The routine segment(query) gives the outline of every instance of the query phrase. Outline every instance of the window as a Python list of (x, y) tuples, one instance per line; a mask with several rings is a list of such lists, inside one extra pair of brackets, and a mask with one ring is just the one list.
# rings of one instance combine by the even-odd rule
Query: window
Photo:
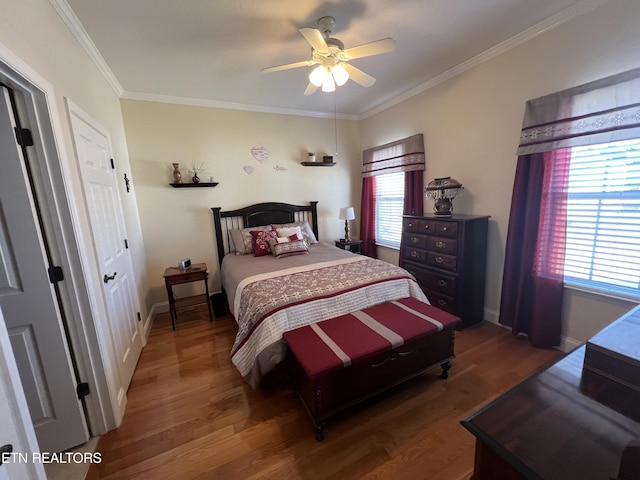
[(565, 265), (565, 282), (579, 287), (608, 292), (625, 297), (640, 299), (640, 139), (572, 148), (568, 190), (567, 230)]
[(402, 230), (402, 219), (404, 204), (404, 181), (405, 175), (403, 171), (398, 173), (379, 175), (375, 177), (376, 181), (376, 212), (375, 233), (376, 243), (383, 246), (399, 249)]

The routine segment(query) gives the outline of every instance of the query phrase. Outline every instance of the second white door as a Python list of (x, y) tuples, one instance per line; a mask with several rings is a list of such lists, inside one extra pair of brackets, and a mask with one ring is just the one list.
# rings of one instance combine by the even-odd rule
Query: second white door
[(136, 284), (128, 248), (122, 208), (116, 182), (116, 173), (112, 163), (111, 147), (108, 133), (94, 121), (76, 107), (70, 107), (72, 129), (77, 158), (79, 162), (86, 204), (89, 216), (98, 265), (101, 271), (99, 280), (104, 290), (110, 324), (109, 328), (121, 378), (121, 388), (126, 392), (142, 349), (142, 339), (138, 324), (138, 306)]

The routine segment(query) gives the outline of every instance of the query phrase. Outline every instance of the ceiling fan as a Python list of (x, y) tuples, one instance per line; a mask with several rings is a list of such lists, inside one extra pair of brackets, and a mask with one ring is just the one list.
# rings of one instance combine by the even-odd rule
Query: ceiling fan
[(322, 91), (327, 92), (335, 91), (335, 87), (344, 85), (350, 78), (357, 83), (365, 87), (373, 85), (376, 79), (349, 63), (350, 60), (391, 52), (395, 49), (396, 43), (391, 37), (353, 47), (345, 50), (343, 42), (330, 36), (332, 31), (336, 24), (335, 18), (328, 16), (323, 16), (318, 21), (319, 30), (306, 27), (299, 30), (312, 48), (312, 58), (308, 60), (282, 65), (264, 68), (261, 72), (275, 72), (300, 67), (318, 65), (309, 75), (309, 83), (304, 93), (306, 95), (310, 95), (316, 92), (318, 88), (322, 87)]

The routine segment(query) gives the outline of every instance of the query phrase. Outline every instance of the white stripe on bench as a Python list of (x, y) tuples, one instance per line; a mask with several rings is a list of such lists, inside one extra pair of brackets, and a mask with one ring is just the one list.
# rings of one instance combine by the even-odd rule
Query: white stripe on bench
[(424, 314), (409, 307), (399, 302), (395, 301), (390, 301), (395, 305), (411, 313), (416, 316), (425, 320), (431, 323), (437, 327), (439, 332), (443, 330), (443, 324), (437, 320)]
[(384, 338), (392, 344), (392, 348), (395, 348), (404, 344), (404, 339), (399, 335), (377, 321), (372, 317), (362, 311), (356, 311), (351, 313), (355, 317), (378, 334)]
[(330, 337), (316, 324), (311, 324), (310, 326), (313, 330), (324, 342), (343, 363), (344, 367), (347, 367), (351, 365), (351, 359)]

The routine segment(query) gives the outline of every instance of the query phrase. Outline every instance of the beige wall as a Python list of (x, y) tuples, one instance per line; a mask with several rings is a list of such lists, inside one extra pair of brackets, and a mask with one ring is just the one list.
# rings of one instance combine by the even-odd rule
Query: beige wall
[[(162, 275), (166, 267), (176, 266), (181, 258), (189, 258), (194, 262), (206, 262), (212, 275), (210, 287), (213, 291), (219, 290), (220, 284), (211, 211), (210, 207), (221, 207), (226, 210), (266, 201), (276, 201), (299, 204), (318, 200), (320, 240), (330, 242), (344, 235), (344, 223), (338, 219), (340, 207), (353, 205), (359, 211), (359, 185), (360, 145), (357, 125), (354, 121), (338, 120), (338, 155), (334, 167), (305, 167), (300, 164), (312, 149), (321, 160), (322, 155), (332, 155), (335, 150), (334, 120), (139, 101), (123, 100), (122, 105), (146, 248), (150, 289), (145, 299), (148, 306), (167, 300)], [(175, 189), (170, 186), (173, 161), (180, 163), (184, 182), (190, 182), (189, 167), (204, 163), (205, 172), (202, 176), (206, 182), (211, 175), (219, 185), (212, 188)], [(252, 147), (265, 147), (271, 154), (262, 164), (251, 155)], [(251, 175), (244, 172), (245, 165), (253, 168)], [(357, 220), (351, 226), (357, 236)], [(196, 287), (184, 287), (183, 293)]]
[[(75, 159), (69, 121), (66, 113), (65, 98), (68, 98), (110, 132), (115, 163), (120, 177), (126, 172), (131, 172), (120, 106), (119, 98), (78, 43), (48, 0), (10, 0), (2, 2), (0, 19), (0, 42), (53, 86), (55, 93), (54, 127), (60, 125), (63, 142), (59, 146), (62, 162), (72, 174), (67, 180), (67, 189), (76, 200), (71, 207), (77, 211), (80, 222), (78, 226), (85, 238), (90, 238), (86, 213), (83, 207), (78, 165)], [(147, 290), (144, 248), (134, 188), (128, 195), (122, 182), (120, 189), (139, 295)], [(146, 307), (141, 304), (143, 317), (147, 315)]]
[[(490, 215), (486, 304), (486, 318), (495, 321), (498, 316), (507, 228), (519, 135), (526, 100), (531, 99), (619, 72), (640, 66), (638, 23), (640, 16), (640, 3), (632, 0), (615, 1), (545, 33), (423, 93), (361, 122), (362, 149), (416, 133), (425, 133), (426, 163), (425, 182), (440, 176), (453, 176), (465, 186), (464, 194), (454, 200), (454, 210), (459, 213)], [(583, 341), (632, 307), (630, 303), (567, 290), (563, 335), (570, 340)], [(425, 211), (432, 209), (432, 201), (425, 200)]]

